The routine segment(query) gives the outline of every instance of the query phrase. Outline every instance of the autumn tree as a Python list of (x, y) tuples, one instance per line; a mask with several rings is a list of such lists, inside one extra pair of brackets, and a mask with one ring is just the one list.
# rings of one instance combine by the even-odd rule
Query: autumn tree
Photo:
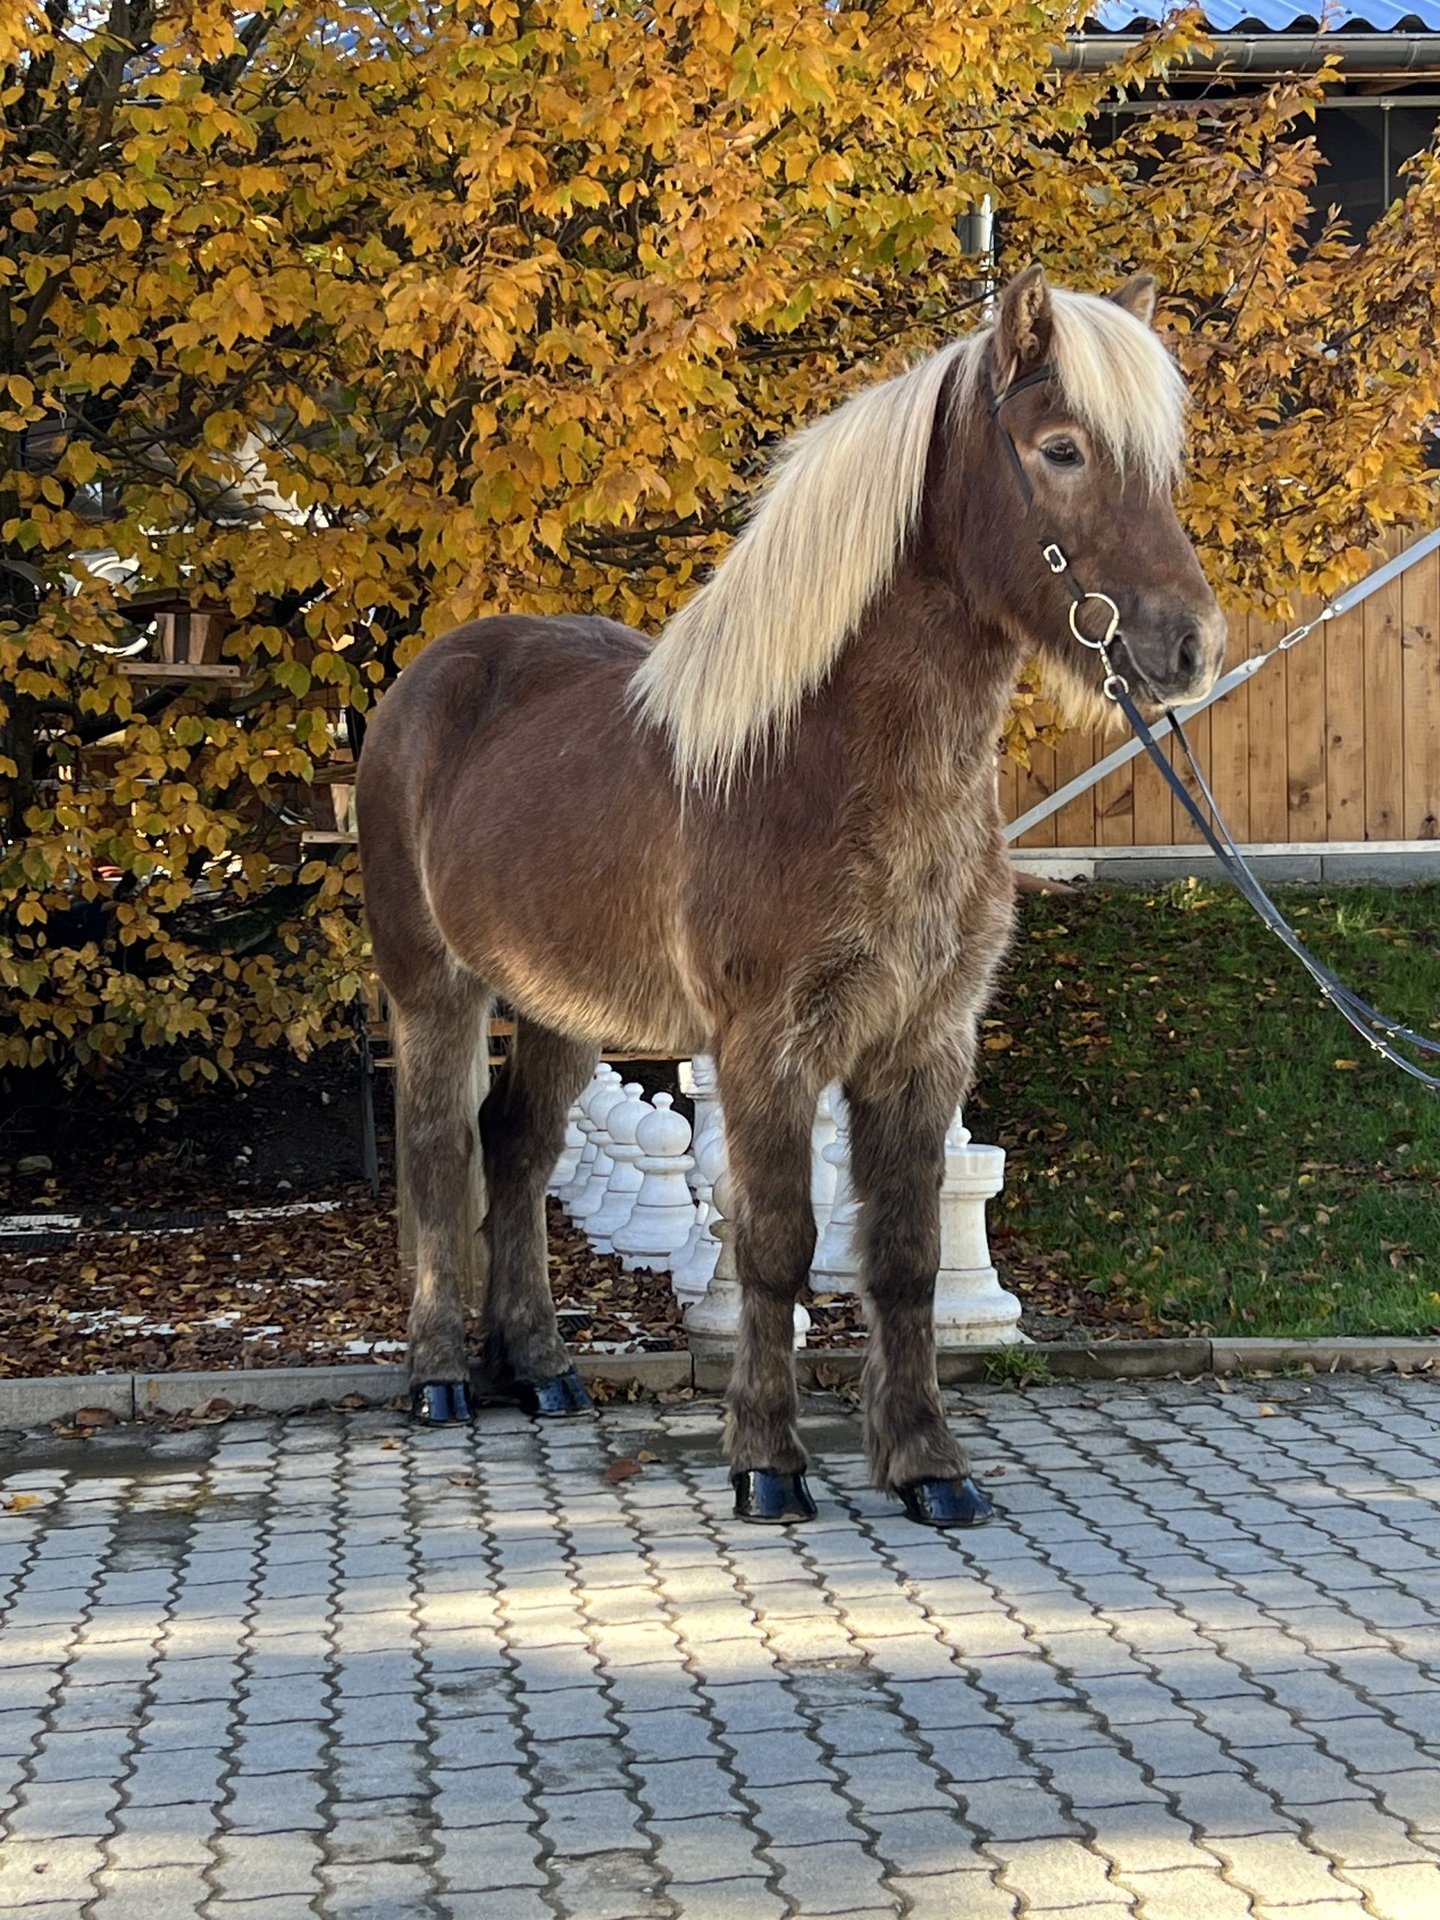
[[(205, 1076), (237, 1069), (243, 1045), (310, 1044), (357, 991), (362, 957), (353, 862), (297, 862), (285, 806), (344, 741), (343, 710), (361, 711), (418, 647), (457, 620), (488, 611), (594, 609), (654, 631), (723, 549), (775, 442), (847, 392), (974, 321), (985, 288), (960, 242), (966, 213), (987, 193), (999, 212), (999, 273), (1039, 257), (1061, 282), (1106, 287), (1138, 264), (1156, 271), (1195, 393), (1195, 455), (1184, 509), (1215, 578), (1255, 602), (1352, 576), (1377, 530), (1426, 511), (1423, 425), (1440, 407), (1435, 315), (1440, 166), (1429, 155), (1371, 235), (1306, 234), (1319, 163), (1305, 124), (1327, 76), (1112, 119), (1105, 103), (1178, 71), (1198, 32), (1186, 18), (1105, 73), (1057, 73), (1051, 52), (1084, 11), (1046, 1), (1019, 14), (1006, 0), (883, 0), (847, 11), (816, 0), (525, 0), (228, 5), (219, 0), (21, 0), (0, 25), (0, 974), (8, 999), (0, 1066), (113, 1062), (137, 1047), (169, 1047)], [(156, 588), (226, 612), (231, 684), (145, 683), (115, 652), (144, 638), (136, 597)]]

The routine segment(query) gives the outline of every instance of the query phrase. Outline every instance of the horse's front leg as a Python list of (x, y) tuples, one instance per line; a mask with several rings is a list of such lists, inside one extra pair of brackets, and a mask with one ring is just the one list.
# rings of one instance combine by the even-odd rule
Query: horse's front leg
[(974, 1038), (969, 1031), (948, 1035), (936, 1049), (904, 1066), (893, 1055), (864, 1062), (847, 1084), (853, 1180), (861, 1201), (862, 1286), (869, 1302), (869, 1328), (863, 1378), (865, 1445), (874, 1486), (900, 1497), (912, 1519), (938, 1527), (973, 1525), (989, 1518), (993, 1509), (970, 1477), (965, 1452), (948, 1426), (940, 1398), (936, 1369), (933, 1314), (940, 1245), (939, 1192), (944, 1169), (944, 1136), (970, 1074)]
[(731, 1470), (737, 1518), (774, 1525), (813, 1517), (815, 1509), (803, 1477), (808, 1458), (798, 1432), (798, 1402), (793, 1353), (793, 1311), (813, 1258), (816, 1234), (811, 1198), (811, 1140), (819, 1088), (808, 1080), (777, 1078), (770, 1046), (748, 1066), (740, 1046), (721, 1048), (720, 1075), (730, 1181), (734, 1196), (736, 1268), (742, 1291), (739, 1339), (728, 1390), (725, 1447)]

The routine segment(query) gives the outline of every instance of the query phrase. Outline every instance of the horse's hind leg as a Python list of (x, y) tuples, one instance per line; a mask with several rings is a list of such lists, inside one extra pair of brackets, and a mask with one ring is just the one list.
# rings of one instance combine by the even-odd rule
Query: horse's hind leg
[(965, 1453), (947, 1425), (937, 1382), (933, 1322), (934, 1293), (940, 1253), (939, 1193), (944, 1167), (944, 1137), (969, 1071), (952, 1046), (905, 1070), (886, 1060), (868, 1074), (864, 1064), (845, 1087), (849, 1103), (852, 1178), (861, 1200), (862, 1283), (871, 1309), (863, 1378), (865, 1444), (874, 1485), (900, 1497), (912, 1519), (939, 1527), (974, 1525), (991, 1516), (989, 1502), (969, 1478)]
[(812, 1262), (816, 1236), (810, 1193), (812, 1133), (819, 1085), (775, 1074), (771, 1046), (743, 1050), (727, 1037), (719, 1061), (730, 1177), (736, 1209), (736, 1262), (742, 1293), (739, 1339), (727, 1394), (726, 1448), (739, 1518), (773, 1524), (813, 1517), (815, 1510), (803, 1478), (808, 1459), (797, 1429), (798, 1404), (793, 1355), (793, 1309)]
[(411, 1413), (432, 1424), (469, 1418), (468, 1367), (465, 1340), (465, 1297), (475, 1278), (478, 1258), (473, 1187), (479, 1171), (477, 1129), (478, 1090), (488, 1050), (488, 992), (482, 983), (448, 964), (429, 973), (420, 986), (392, 1006), (398, 1075), (397, 1094), (405, 1132), (400, 1160), (401, 1210), (413, 1239), (415, 1269), (408, 1328)]
[(563, 1145), (566, 1113), (594, 1070), (596, 1048), (569, 1040), (523, 1018), (518, 1021), (515, 1047), (496, 1078), (479, 1114), (489, 1208), (486, 1225), (489, 1265), (484, 1312), (486, 1368), (493, 1378), (514, 1386), (534, 1411), (549, 1416), (588, 1411), (591, 1404), (560, 1338), (548, 1276), (545, 1193)]

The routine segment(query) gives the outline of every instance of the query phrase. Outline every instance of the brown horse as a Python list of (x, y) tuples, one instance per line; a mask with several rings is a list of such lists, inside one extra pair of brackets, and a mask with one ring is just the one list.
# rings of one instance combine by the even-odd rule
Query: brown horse
[[(416, 1270), (409, 1334), (412, 1407), (422, 1421), (467, 1417), (463, 1284), (471, 1265), (478, 1152), (488, 1201), (483, 1327), (487, 1367), (543, 1413), (589, 1407), (558, 1333), (547, 1282), (544, 1198), (570, 1105), (590, 1076), (601, 1041), (717, 1058), (736, 1210), (742, 1318), (725, 1439), (741, 1517), (778, 1521), (811, 1515), (791, 1351), (792, 1308), (811, 1264), (810, 1141), (819, 1090), (839, 1078), (847, 1093), (870, 1322), (863, 1407), (873, 1480), (929, 1525), (972, 1524), (990, 1512), (943, 1417), (931, 1333), (944, 1132), (971, 1079), (976, 1029), (1012, 927), (1013, 891), (996, 797), (995, 749), (1018, 672), (1036, 650), (1078, 712), (1097, 708), (1103, 669), (1072, 634), (1070, 601), (1040, 547), (1057, 542), (1079, 580), (1105, 589), (1124, 622), (1110, 658), (1159, 701), (1198, 698), (1222, 664), (1225, 625), (1170, 501), (1183, 441), (1183, 377), (1153, 330), (1154, 281), (1137, 275), (1109, 299), (1056, 290), (1032, 267), (1007, 286), (994, 324), (851, 400), (791, 441), (742, 538), (655, 643), (602, 618), (491, 617), (446, 634), (403, 674), (370, 728), (357, 789), (366, 894), (377, 964), (392, 1003), (407, 1141), (401, 1196), (414, 1221)], [(488, 1011), (498, 993), (517, 1013), (517, 1045), (478, 1109)]]

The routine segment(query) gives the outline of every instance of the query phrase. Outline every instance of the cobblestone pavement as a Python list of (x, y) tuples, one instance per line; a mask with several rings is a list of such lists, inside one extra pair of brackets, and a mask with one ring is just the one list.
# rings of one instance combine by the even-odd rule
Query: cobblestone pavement
[[(713, 1407), (611, 1409), (599, 1423), (535, 1427), (510, 1412), (485, 1412), (472, 1432), (411, 1433), (393, 1413), (254, 1420), (194, 1431), (0, 1440), (9, 1509), (0, 1517), (0, 1911), (30, 1920), (301, 1920), (649, 1920), (764, 1920), (835, 1915), (964, 1920), (1067, 1914), (1082, 1920), (1437, 1920), (1440, 1886), (1440, 1381), (1391, 1379), (1236, 1387), (1104, 1386), (967, 1393), (953, 1409), (1004, 1517), (978, 1534), (930, 1535), (864, 1488), (854, 1415), (832, 1402), (811, 1407), (821, 1520), (796, 1532), (744, 1529), (730, 1520)], [(606, 1467), (645, 1454), (632, 1478)]]

